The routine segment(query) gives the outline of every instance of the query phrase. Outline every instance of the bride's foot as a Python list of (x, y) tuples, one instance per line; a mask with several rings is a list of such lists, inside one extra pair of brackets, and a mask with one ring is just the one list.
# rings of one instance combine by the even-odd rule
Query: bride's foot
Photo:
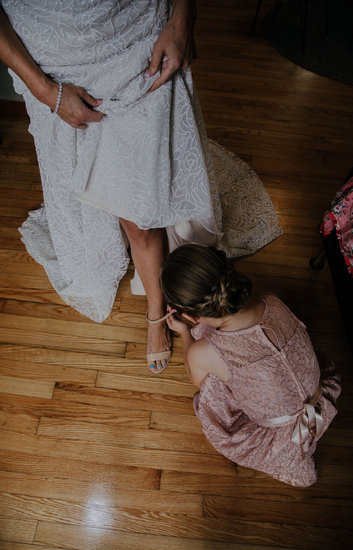
[(171, 355), (171, 344), (169, 328), (165, 322), (165, 318), (170, 315), (163, 316), (157, 319), (150, 319), (147, 312), (146, 317), (148, 321), (147, 357), (148, 365), (152, 373), (159, 374), (163, 372), (167, 366)]

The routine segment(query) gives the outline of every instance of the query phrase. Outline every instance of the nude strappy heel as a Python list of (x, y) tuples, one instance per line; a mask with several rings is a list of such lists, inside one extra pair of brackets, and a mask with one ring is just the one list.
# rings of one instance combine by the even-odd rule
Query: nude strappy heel
[[(163, 372), (167, 366), (171, 356), (171, 349), (160, 352), (157, 352), (146, 354), (147, 361), (149, 366), (158, 360), (165, 362), (165, 365), (161, 368), (149, 369), (155, 374), (159, 374)], [(163, 321), (173, 314), (170, 312), (159, 318), (151, 321), (148, 317), (148, 312), (146, 312), (146, 318), (149, 324), (157, 324)]]

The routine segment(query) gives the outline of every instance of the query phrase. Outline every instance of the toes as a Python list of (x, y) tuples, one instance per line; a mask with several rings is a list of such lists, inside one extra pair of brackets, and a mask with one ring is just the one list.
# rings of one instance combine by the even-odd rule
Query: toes
[(161, 361), (157, 361), (156, 363), (156, 367), (159, 372), (163, 367)]
[(162, 369), (162, 365), (158, 362), (157, 366), (155, 363), (154, 363), (149, 366), (150, 370), (156, 372), (160, 371)]
[(149, 367), (152, 373), (157, 373), (157, 374), (161, 372), (167, 367), (168, 363), (167, 359), (162, 361), (158, 361), (155, 363), (150, 364)]

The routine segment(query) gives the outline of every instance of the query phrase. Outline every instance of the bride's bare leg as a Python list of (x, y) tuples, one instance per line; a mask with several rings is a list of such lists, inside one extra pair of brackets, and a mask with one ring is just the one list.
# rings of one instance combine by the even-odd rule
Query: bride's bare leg
[[(164, 259), (166, 246), (165, 237), (165, 231), (162, 229), (157, 229), (141, 230), (132, 222), (123, 219), (119, 219), (125, 231), (130, 243), (131, 253), (133, 261), (145, 289), (148, 306), (148, 315), (151, 320), (157, 319), (164, 315), (165, 311), (163, 298), (159, 284), (159, 277), (161, 265)], [(164, 351), (170, 348), (170, 336), (166, 323), (162, 322), (154, 325), (148, 325), (148, 330), (147, 353)], [(160, 360), (155, 362), (155, 367), (158, 371), (164, 366)]]

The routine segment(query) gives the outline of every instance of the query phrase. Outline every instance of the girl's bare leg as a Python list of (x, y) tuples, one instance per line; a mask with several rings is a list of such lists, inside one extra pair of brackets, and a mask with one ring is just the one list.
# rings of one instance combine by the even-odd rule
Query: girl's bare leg
[[(131, 253), (133, 261), (145, 289), (148, 306), (148, 313), (149, 319), (154, 320), (163, 316), (165, 312), (165, 308), (163, 298), (159, 284), (159, 277), (161, 265), (164, 259), (166, 247), (165, 232), (163, 229), (157, 229), (141, 230), (131, 221), (120, 219), (121, 224), (125, 231), (130, 243)], [(170, 348), (170, 337), (168, 328), (164, 322), (153, 325), (148, 324), (148, 330), (147, 353), (164, 351)], [(158, 370), (164, 366), (160, 360), (157, 360), (154, 367)]]

